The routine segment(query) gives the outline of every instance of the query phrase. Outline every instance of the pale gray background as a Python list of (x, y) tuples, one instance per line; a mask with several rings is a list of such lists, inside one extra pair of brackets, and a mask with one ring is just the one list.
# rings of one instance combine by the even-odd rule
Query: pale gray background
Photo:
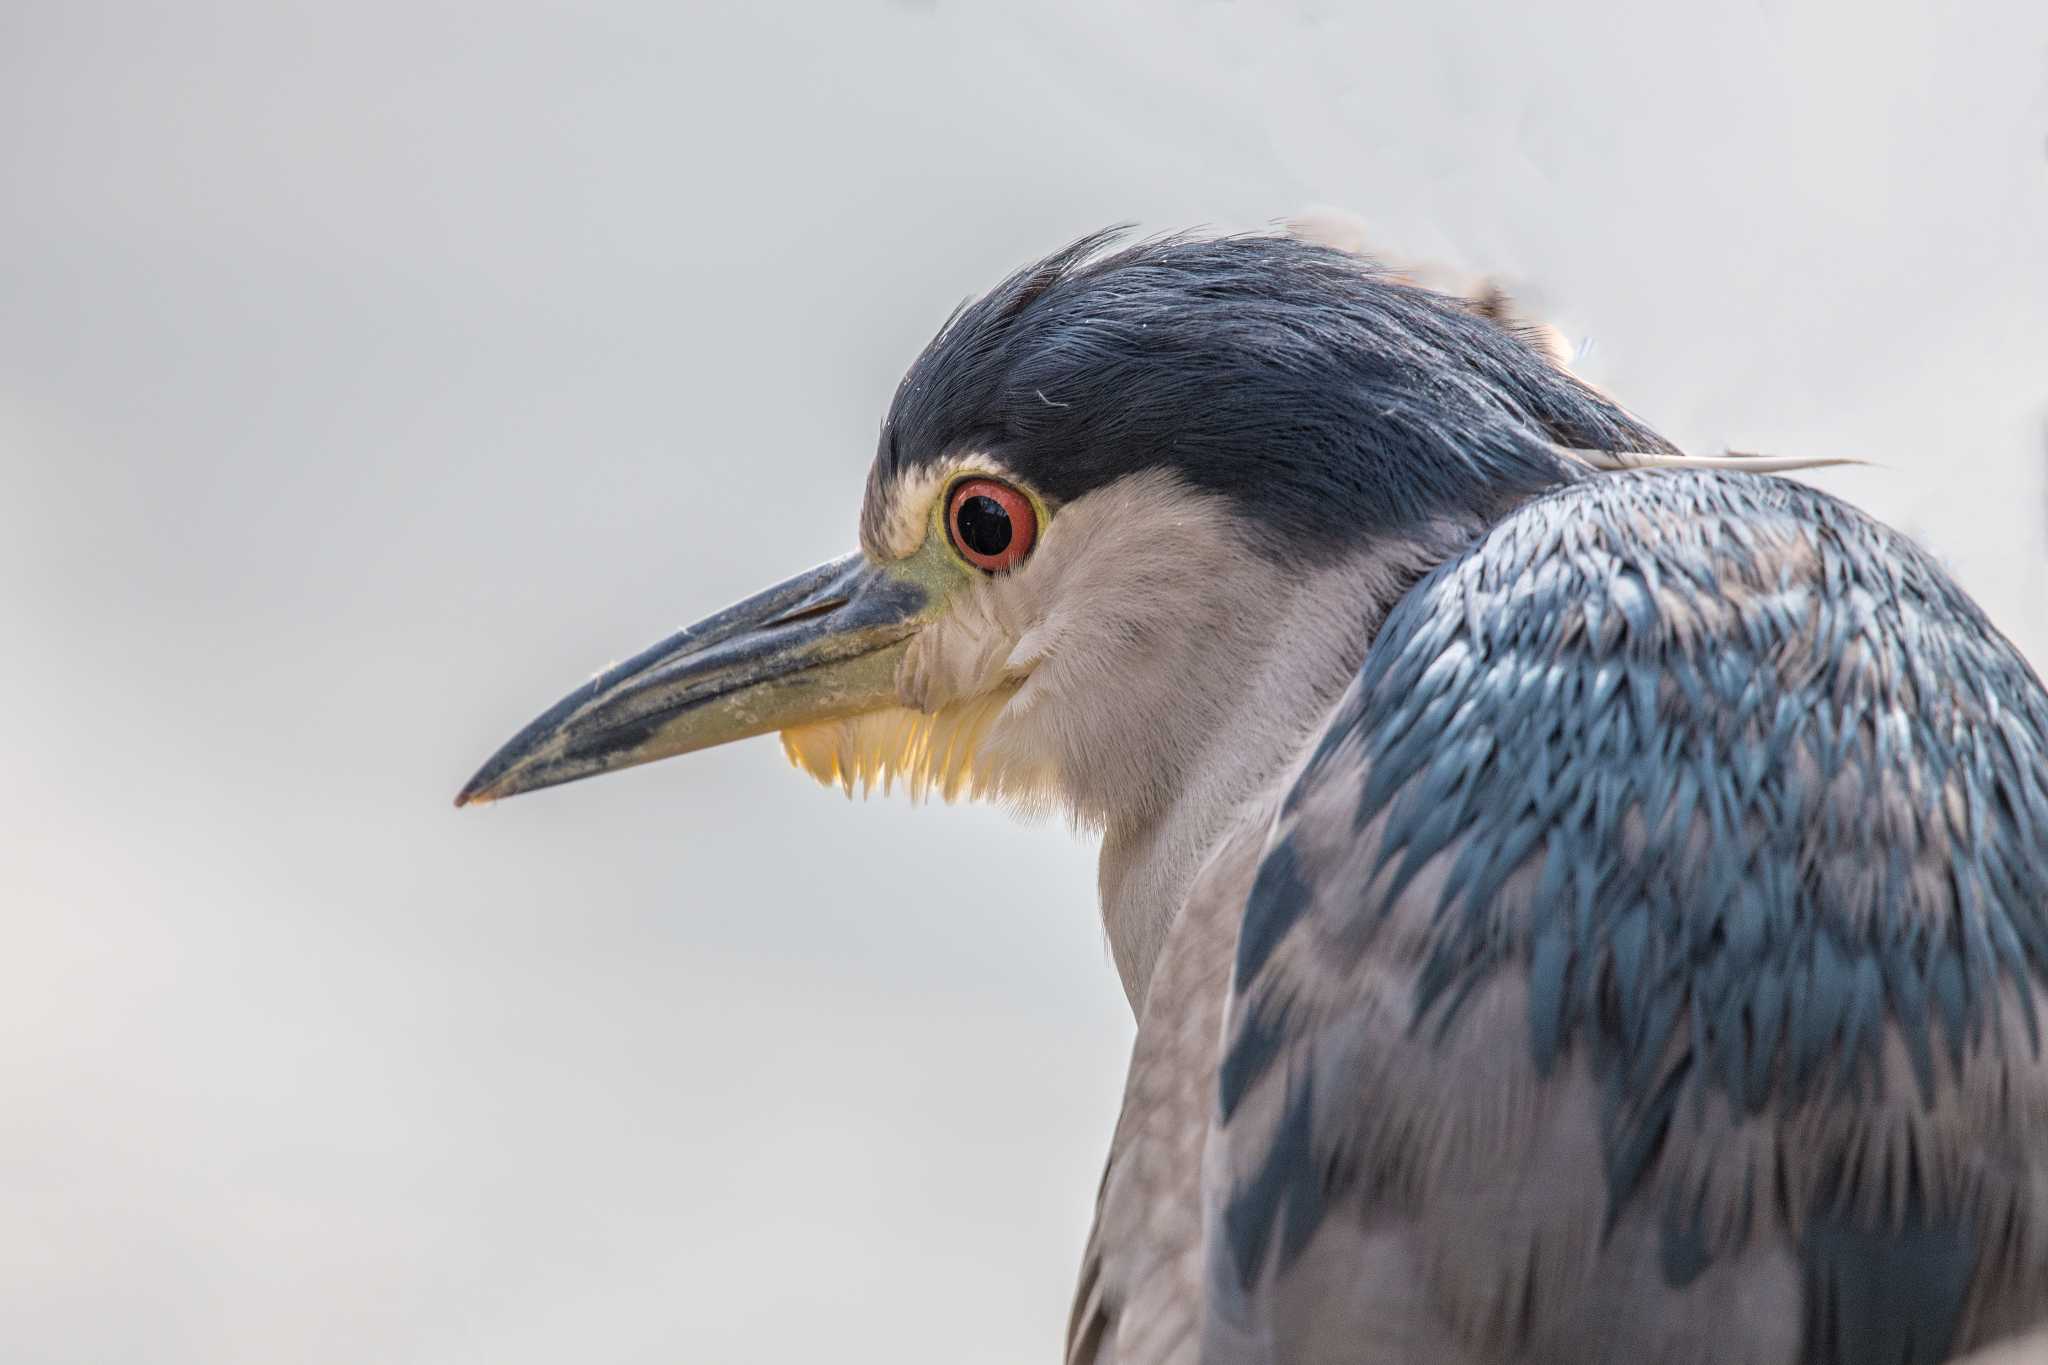
[(1055, 1351), (1130, 1034), (1094, 915), (1091, 851), (1057, 826), (1018, 830), (996, 811), (847, 803), (786, 771), (772, 739), (458, 816), (450, 795), (499, 740), (591, 670), (753, 587), (848, 548), (877, 420), (900, 370), (954, 302), (1021, 262), (1104, 222), (1252, 227), (1320, 201), (1352, 207), (1403, 250), (1517, 279), (1588, 351), (1583, 368), (1686, 442), (1874, 458), (1887, 466), (1823, 480), (1928, 539), (2034, 657), (2044, 657), (2044, 415), (2048, 415), (2048, 6), (2004, 5), (889, 5), (215, 4), (0, 0), (0, 617), (8, 664), (0, 673), (0, 1357), (10, 1362), (1031, 1361)]

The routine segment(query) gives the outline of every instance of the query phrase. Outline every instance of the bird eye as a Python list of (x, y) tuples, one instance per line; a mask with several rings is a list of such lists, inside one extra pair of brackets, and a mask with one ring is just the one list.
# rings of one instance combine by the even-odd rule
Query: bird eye
[(947, 520), (949, 534), (957, 551), (970, 563), (991, 573), (1014, 568), (1028, 556), (1037, 533), (1036, 514), (1030, 501), (1018, 490), (993, 480), (976, 478), (962, 481), (950, 493)]

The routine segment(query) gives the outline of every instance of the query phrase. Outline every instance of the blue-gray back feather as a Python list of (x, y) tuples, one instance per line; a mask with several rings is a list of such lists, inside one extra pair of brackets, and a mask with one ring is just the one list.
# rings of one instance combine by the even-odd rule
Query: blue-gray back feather
[[(1762, 475), (1661, 472), (1587, 479), (1527, 503), (1418, 585), (1389, 617), (1286, 802), (1245, 907), (1221, 1077), (1217, 1232), (1232, 1252), (1209, 1261), (1230, 1341), (1260, 1340), (1258, 1316), (1326, 1220), (1414, 1229), (1418, 1247), (1465, 1235), (1432, 1181), (1482, 1148), (1564, 1131), (1577, 1104), (1597, 1136), (1584, 1233), (1559, 1231), (1552, 1263), (1493, 1246), (1471, 1253), (1500, 1283), (1461, 1282), (1455, 1255), (1430, 1272), (1449, 1325), (1515, 1359), (1778, 1360), (1768, 1332), (1675, 1344), (1643, 1315), (1660, 1311), (1611, 1260), (1653, 1243), (1657, 1295), (1730, 1294), (1736, 1267), (1797, 1266), (1799, 1363), (1926, 1365), (2048, 1317), (2048, 1145), (2028, 1128), (2048, 1112), (2035, 992), (2048, 978), (2048, 697), (2027, 665), (1938, 566), (1909, 542), (1818, 491)], [(1505, 1099), (1464, 1096), (1430, 1058), (1452, 1047), (1501, 1058)], [(1516, 1208), (1544, 1209), (1557, 1193), (1530, 1188)], [(1573, 1294), (1611, 1320), (1575, 1321)]]

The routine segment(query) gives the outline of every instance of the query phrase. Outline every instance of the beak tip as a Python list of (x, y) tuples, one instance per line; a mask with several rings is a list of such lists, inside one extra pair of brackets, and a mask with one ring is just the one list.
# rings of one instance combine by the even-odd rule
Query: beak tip
[(877, 566), (858, 552), (813, 568), (673, 635), (584, 683), (524, 727), (475, 773), (453, 798), (458, 810), (814, 720), (831, 719), (894, 701), (896, 664), (931, 599), (931, 590), (915, 576)]
[(454, 797), (453, 806), (458, 809), (491, 804), (506, 794), (503, 790), (505, 774), (498, 770), (501, 766), (494, 761), (469, 779)]

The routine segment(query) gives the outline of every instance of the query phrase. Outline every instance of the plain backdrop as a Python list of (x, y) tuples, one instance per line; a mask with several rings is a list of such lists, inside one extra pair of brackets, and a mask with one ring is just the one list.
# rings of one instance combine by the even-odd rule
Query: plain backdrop
[(0, 3), (0, 820), (0, 1357), (11, 1362), (1019, 1362), (1055, 1357), (1131, 1033), (1100, 939), (1090, 846), (1056, 824), (1022, 829), (994, 810), (847, 802), (788, 771), (771, 739), (457, 815), (449, 797), (499, 741), (591, 671), (749, 590), (847, 549), (879, 418), (900, 371), (954, 304), (1015, 266), (1106, 222), (1252, 229), (1320, 202), (1356, 211), (1398, 252), (1503, 276), (1581, 347), (1581, 369), (1687, 444), (1877, 460), (1820, 481), (1925, 539), (2037, 660), (2047, 648), (2048, 7), (2004, 4), (926, 4), (168, 3)]

